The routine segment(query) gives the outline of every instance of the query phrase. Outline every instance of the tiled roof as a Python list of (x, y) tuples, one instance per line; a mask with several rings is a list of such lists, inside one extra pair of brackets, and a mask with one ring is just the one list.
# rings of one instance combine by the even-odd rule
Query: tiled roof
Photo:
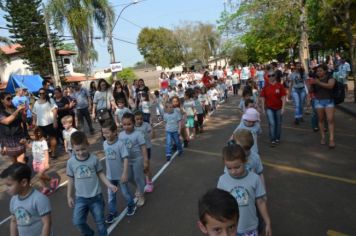
[[(6, 55), (12, 55), (18, 53), (17, 49), (21, 47), (23, 47), (19, 44), (14, 44), (12, 45), (5, 45), (0, 47), (0, 50)], [(70, 55), (74, 55), (78, 53), (77, 52), (66, 50), (58, 50), (57, 53), (59, 55), (66, 56)]]

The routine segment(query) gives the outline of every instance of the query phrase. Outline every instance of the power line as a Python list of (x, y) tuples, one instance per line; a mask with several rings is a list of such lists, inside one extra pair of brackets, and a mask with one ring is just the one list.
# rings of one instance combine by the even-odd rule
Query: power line
[(138, 45), (137, 44), (126, 40), (114, 37), (113, 37), (115, 40), (123, 42), (134, 45)]
[[(113, 7), (118, 7), (127, 5), (133, 2), (126, 2), (128, 3), (124, 3), (113, 5)], [(137, 3), (143, 2), (148, 0), (140, 0), (142, 1), (137, 1)]]
[(121, 16), (121, 19), (137, 27), (141, 29), (145, 28), (141, 26), (125, 18)]

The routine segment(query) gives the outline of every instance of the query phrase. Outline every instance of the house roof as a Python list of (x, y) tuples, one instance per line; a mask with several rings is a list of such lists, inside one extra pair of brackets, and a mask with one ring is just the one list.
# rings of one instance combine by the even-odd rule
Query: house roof
[[(79, 82), (86, 81), (87, 79), (87, 77), (85, 76), (67, 76), (64, 78), (67, 83)], [(90, 76), (89, 78), (88, 76), (88, 80), (96, 80), (96, 78)]]
[(6, 89), (8, 83), (7, 82), (3, 82), (1, 83), (0, 84), (0, 91), (2, 91)]
[[(0, 47), (0, 50), (6, 55), (13, 55), (19, 53), (17, 50), (17, 49), (23, 47), (19, 44), (13, 44), (11, 45), (5, 45)], [(58, 50), (57, 53), (57, 55), (64, 56), (74, 55), (78, 53), (77, 52), (66, 50)]]

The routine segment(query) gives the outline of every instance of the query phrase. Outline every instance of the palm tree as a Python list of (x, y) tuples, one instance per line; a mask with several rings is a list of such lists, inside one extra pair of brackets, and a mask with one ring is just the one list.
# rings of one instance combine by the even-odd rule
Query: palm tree
[(49, 2), (46, 10), (52, 18), (55, 26), (62, 33), (64, 26), (67, 26), (73, 38), (78, 49), (78, 61), (88, 68), (95, 57), (92, 58), (95, 53), (93, 54), (94, 47), (93, 42), (94, 37), (93, 32), (94, 23), (102, 33), (104, 39), (106, 38), (107, 34), (113, 23), (114, 17), (114, 12), (112, 7), (107, 0), (49, 0)]

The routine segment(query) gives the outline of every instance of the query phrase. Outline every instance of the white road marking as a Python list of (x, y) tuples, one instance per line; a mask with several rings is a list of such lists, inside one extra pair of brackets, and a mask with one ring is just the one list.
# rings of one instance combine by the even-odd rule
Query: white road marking
[[(171, 160), (163, 165), (161, 168), (153, 178), (152, 181), (154, 182), (164, 171), (171, 163), (176, 156), (178, 155), (178, 151), (176, 151), (171, 158)], [(108, 233), (109, 235), (120, 222), (125, 216), (127, 212), (127, 208), (126, 207), (122, 213), (121, 213), (117, 219), (108, 229)], [(4, 224), (11, 219), (11, 215), (9, 216), (0, 222), (0, 226)], [(68, 184), (68, 180), (65, 181), (59, 185), (57, 189), (58, 189)], [(153, 127), (156, 127), (162, 123), (164, 122), (162, 121), (159, 122), (153, 125)], [(213, 111), (209, 113), (209, 116), (213, 115), (215, 111), (214, 109)], [(99, 160), (101, 161), (105, 160), (105, 157), (104, 157)], [(137, 200), (135, 197), (135, 201)]]
[[(124, 218), (126, 215), (128, 208), (126, 207), (121, 213), (115, 221), (115, 222), (110, 225), (107, 231), (109, 235)], [(158, 178), (172, 162), (174, 158), (178, 155), (178, 151), (176, 151), (171, 158), (171, 160), (164, 164), (161, 168), (152, 179), (153, 182), (155, 182)], [(137, 200), (137, 198), (135, 198), (135, 203)]]

